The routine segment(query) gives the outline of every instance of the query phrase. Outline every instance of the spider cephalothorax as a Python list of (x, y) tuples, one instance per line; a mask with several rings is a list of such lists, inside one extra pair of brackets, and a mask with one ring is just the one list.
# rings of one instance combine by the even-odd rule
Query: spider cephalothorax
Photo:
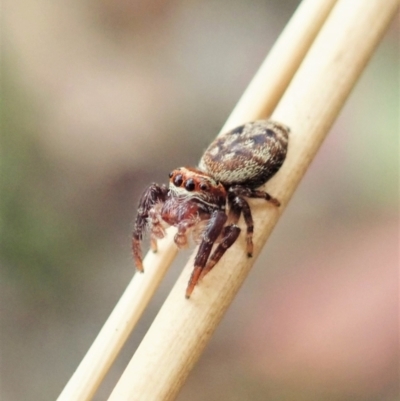
[[(133, 235), (132, 247), (135, 262), (138, 270), (143, 272), (141, 246), (144, 230), (150, 228), (151, 247), (153, 251), (157, 251), (157, 240), (165, 237), (165, 226), (175, 226), (177, 230), (174, 240), (179, 248), (187, 246), (189, 232), (200, 245), (194, 263), (194, 268), (186, 292), (186, 297), (189, 297), (198, 281), (213, 268), (226, 251), (236, 240), (240, 232), (237, 223), (242, 213), (246, 226), (246, 235), (247, 253), (250, 258), (253, 252), (253, 222), (250, 206), (245, 198), (263, 198), (276, 206), (280, 205), (279, 201), (271, 196), (267, 192), (256, 189), (270, 179), (279, 169), (285, 160), (288, 144), (289, 128), (277, 122), (263, 120), (245, 124), (217, 138), (204, 153), (198, 168), (183, 167), (173, 170), (170, 174), (169, 186), (152, 183), (140, 199)], [(213, 253), (211, 253), (214, 244), (217, 244)], [(228, 205), (228, 214), (225, 213)]]

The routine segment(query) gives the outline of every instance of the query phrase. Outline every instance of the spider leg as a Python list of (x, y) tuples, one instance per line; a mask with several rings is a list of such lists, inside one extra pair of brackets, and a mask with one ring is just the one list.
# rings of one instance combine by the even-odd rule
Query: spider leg
[(150, 243), (150, 249), (154, 252), (156, 253), (158, 249), (157, 246), (157, 239), (152, 235), (151, 234)]
[(230, 207), (230, 217), (232, 217), (233, 222), (236, 223), (242, 212), (246, 225), (247, 229), (246, 233), (247, 253), (249, 257), (252, 257), (253, 251), (253, 242), (252, 240), (254, 228), (254, 224), (250, 207), (248, 203), (244, 198), (244, 197), (265, 199), (274, 205), (278, 207), (280, 206), (280, 202), (264, 191), (254, 189), (239, 185), (235, 185), (230, 188), (229, 191), (228, 199)]
[(187, 235), (187, 231), (198, 223), (198, 220), (195, 218), (191, 218), (193, 219), (188, 219), (180, 222), (177, 227), (177, 232), (174, 237), (174, 241), (178, 247), (178, 248), (182, 249), (187, 247), (188, 245)]
[[(138, 271), (142, 272), (144, 271), (143, 267), (142, 258), (141, 242), (143, 238), (143, 235), (149, 224), (149, 214), (154, 205), (159, 202), (164, 202), (168, 193), (168, 189), (166, 185), (160, 185), (153, 183), (148, 188), (142, 195), (139, 202), (138, 211), (132, 236), (132, 247), (133, 257)], [(156, 239), (152, 234), (151, 243), (151, 248), (156, 251)]]
[(213, 245), (218, 238), (222, 231), (227, 219), (227, 216), (223, 210), (216, 210), (212, 213), (209, 224), (203, 235), (203, 238), (196, 256), (194, 263), (194, 268), (189, 281), (188, 286), (186, 290), (186, 298), (189, 298), (193, 290), (199, 279), (201, 273), (205, 266), (211, 252)]
[(162, 218), (161, 215), (161, 203), (157, 203), (149, 209), (148, 218), (149, 225), (151, 228), (151, 248), (155, 253), (157, 250), (157, 239), (161, 239), (165, 237), (166, 234), (163, 226), (161, 223)]
[(200, 280), (212, 269), (221, 258), (229, 247), (235, 242), (239, 235), (241, 230), (238, 226), (232, 224), (228, 226), (224, 227), (222, 234), (222, 240), (217, 247), (210, 257), (205, 268), (201, 272), (199, 279)]
[(259, 198), (264, 199), (271, 203), (277, 207), (279, 207), (280, 203), (277, 199), (273, 197), (268, 193), (264, 191), (252, 189), (244, 186), (239, 185), (235, 185), (230, 188), (229, 191), (239, 196), (243, 196), (251, 198)]
[(254, 224), (250, 207), (248, 203), (242, 196), (238, 195), (232, 195), (232, 192), (229, 196), (230, 212), (230, 216), (233, 216), (234, 223), (237, 223), (242, 212), (245, 221), (246, 227), (246, 235), (247, 253), (248, 257), (252, 257), (253, 251), (253, 242), (252, 240), (254, 228)]

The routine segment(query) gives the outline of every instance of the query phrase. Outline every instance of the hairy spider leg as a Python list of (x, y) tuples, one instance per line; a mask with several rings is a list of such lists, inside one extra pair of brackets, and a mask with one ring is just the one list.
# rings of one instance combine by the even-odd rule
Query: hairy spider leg
[(252, 258), (253, 250), (253, 244), (252, 240), (254, 228), (254, 224), (250, 207), (247, 201), (241, 196), (231, 193), (230, 192), (228, 199), (230, 207), (230, 211), (229, 216), (235, 224), (237, 223), (242, 213), (245, 221), (246, 227), (246, 240), (247, 256)]
[(188, 247), (187, 231), (198, 224), (199, 220), (195, 218), (190, 219), (180, 222), (177, 226), (177, 232), (174, 237), (174, 241), (180, 250), (181, 249)]
[(224, 254), (228, 248), (229, 248), (234, 244), (238, 237), (240, 233), (241, 229), (236, 225), (232, 224), (223, 228), (222, 235), (222, 239), (221, 241), (215, 250), (211, 255), (205, 267), (202, 271), (200, 275), (199, 280), (200, 280), (214, 267)]
[[(165, 201), (168, 193), (168, 187), (165, 185), (160, 185), (153, 183), (149, 187), (143, 194), (139, 202), (138, 211), (132, 236), (132, 251), (137, 270), (141, 272), (144, 272), (142, 258), (141, 242), (143, 239), (143, 235), (149, 224), (149, 214), (156, 203)], [(151, 240), (151, 248), (153, 251), (157, 250), (156, 238), (152, 235)], [(150, 219), (154, 219), (153, 215)]]
[(235, 186), (230, 187), (229, 191), (237, 195), (252, 198), (257, 198), (264, 199), (273, 204), (274, 206), (279, 207), (280, 203), (277, 199), (273, 197), (268, 193), (264, 191), (260, 190), (253, 189), (245, 186), (237, 185), (233, 185)]
[(236, 223), (239, 219), (242, 212), (243, 214), (247, 230), (246, 231), (246, 237), (247, 253), (248, 257), (252, 257), (253, 253), (253, 240), (254, 224), (250, 207), (247, 201), (244, 197), (265, 199), (274, 205), (278, 207), (280, 206), (280, 202), (264, 191), (257, 190), (243, 186), (235, 185), (230, 188), (229, 191), (228, 199), (230, 207), (230, 218)]
[(164, 228), (161, 223), (162, 218), (161, 213), (161, 203), (159, 202), (152, 206), (148, 214), (148, 220), (150, 223), (149, 225), (151, 229), (150, 236), (150, 245), (153, 252), (157, 252), (157, 239), (161, 239), (165, 237), (166, 233)]
[(198, 250), (194, 263), (194, 268), (191, 275), (186, 291), (186, 298), (189, 298), (199, 279), (201, 273), (205, 266), (211, 252), (213, 245), (220, 235), (227, 220), (227, 214), (222, 210), (215, 210), (212, 214), (208, 225), (203, 235), (203, 238)]
[(157, 239), (152, 235), (151, 234), (150, 241), (150, 249), (155, 253), (157, 252), (158, 248), (157, 243)]

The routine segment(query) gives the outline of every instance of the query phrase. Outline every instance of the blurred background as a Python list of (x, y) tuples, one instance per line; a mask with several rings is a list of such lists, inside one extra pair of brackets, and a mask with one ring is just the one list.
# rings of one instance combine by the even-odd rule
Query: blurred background
[[(135, 272), (130, 251), (130, 238), (139, 195), (150, 182), (166, 182), (169, 170), (182, 165), (195, 165), (209, 142), (215, 136), (299, 3), (295, 0), (209, 1), (138, 0), (60, 1), (7, 0), (3, 2), (2, 83), (1, 278), (1, 400), (55, 400), (73, 373)], [(177, 400), (369, 401), (398, 399), (399, 355), (398, 273), (399, 248), (399, 18), (391, 26), (247, 280), (181, 392)], [(94, 400), (106, 399), (167, 295), (190, 252), (181, 253)]]

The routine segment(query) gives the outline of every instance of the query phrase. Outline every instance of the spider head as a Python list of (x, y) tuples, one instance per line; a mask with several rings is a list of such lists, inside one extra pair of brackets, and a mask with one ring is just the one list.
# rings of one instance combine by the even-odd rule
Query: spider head
[(196, 199), (201, 202), (220, 208), (224, 208), (226, 201), (226, 191), (223, 185), (215, 180), (209, 175), (198, 169), (185, 167), (174, 169), (169, 175), (170, 179), (169, 184), (169, 189), (174, 196), (191, 199)]

